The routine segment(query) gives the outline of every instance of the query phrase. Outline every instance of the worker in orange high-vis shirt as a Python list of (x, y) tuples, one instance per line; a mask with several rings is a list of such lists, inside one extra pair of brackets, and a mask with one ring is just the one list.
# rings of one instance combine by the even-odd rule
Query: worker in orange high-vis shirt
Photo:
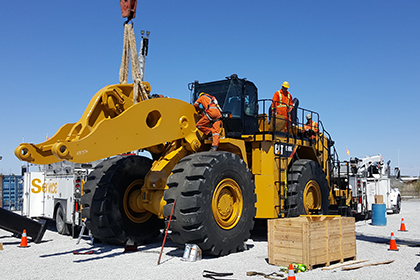
[(196, 124), (197, 128), (205, 134), (209, 136), (211, 132), (212, 140), (212, 146), (210, 151), (216, 151), (218, 147), (220, 138), (221, 116), (221, 111), (217, 101), (215, 97), (203, 92), (199, 94), (199, 98), (195, 101), (194, 106), (197, 111), (202, 111), (203, 115), (201, 119)]
[(311, 143), (314, 143), (314, 140), (316, 140), (316, 135), (318, 134), (319, 130), (318, 123), (312, 120), (312, 116), (309, 112), (306, 116), (307, 120), (307, 122), (304, 126), (305, 134), (306, 137), (308, 137)]
[(281, 131), (285, 124), (287, 120), (290, 124), (291, 119), (289, 114), (293, 108), (293, 102), (292, 97), (288, 90), (289, 88), (289, 84), (286, 80), (282, 85), (282, 88), (274, 93), (272, 104), (272, 116), (275, 117), (277, 123), (283, 123), (283, 124), (277, 125), (276, 129)]
[(289, 88), (289, 84), (286, 80), (282, 85), (282, 87), (280, 90), (276, 91), (273, 97), (272, 109), (274, 113), (278, 115), (283, 117), (283, 119), (289, 119), (290, 121), (290, 116), (288, 116), (288, 114), (293, 108), (293, 102), (292, 97), (288, 90)]

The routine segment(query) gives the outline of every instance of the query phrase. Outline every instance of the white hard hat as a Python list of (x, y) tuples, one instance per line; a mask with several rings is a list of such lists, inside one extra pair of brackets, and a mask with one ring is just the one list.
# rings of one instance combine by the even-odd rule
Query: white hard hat
[(313, 119), (312, 118), (312, 117), (310, 113), (309, 112), (306, 116), (307, 120)]

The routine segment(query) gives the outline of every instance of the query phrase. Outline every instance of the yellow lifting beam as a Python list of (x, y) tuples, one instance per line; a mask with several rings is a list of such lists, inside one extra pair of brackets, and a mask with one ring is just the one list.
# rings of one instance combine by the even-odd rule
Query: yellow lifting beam
[[(22, 143), (15, 150), (15, 155), (21, 160), (36, 164), (49, 164), (64, 160), (80, 163), (85, 163), (136, 150), (149, 148), (184, 138), (182, 145), (191, 152), (197, 151), (201, 145), (195, 124), (196, 112), (195, 108), (190, 104), (180, 100), (169, 98), (158, 98), (145, 100), (133, 105), (133, 84), (122, 84), (105, 87), (95, 94), (80, 120), (76, 123), (63, 125), (55, 135), (48, 140), (40, 144)], [(146, 88), (151, 88), (147, 83), (143, 82)]]

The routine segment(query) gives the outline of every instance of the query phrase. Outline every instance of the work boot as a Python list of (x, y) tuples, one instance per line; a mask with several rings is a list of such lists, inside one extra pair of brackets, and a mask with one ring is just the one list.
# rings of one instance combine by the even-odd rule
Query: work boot
[(212, 146), (210, 150), (211, 151), (216, 151), (218, 147), (216, 146)]

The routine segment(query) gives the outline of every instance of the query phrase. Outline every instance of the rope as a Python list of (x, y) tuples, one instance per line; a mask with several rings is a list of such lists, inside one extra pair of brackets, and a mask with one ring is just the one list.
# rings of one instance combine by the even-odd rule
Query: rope
[(127, 84), (130, 52), (130, 48), (132, 50), (131, 61), (131, 66), (133, 81), (133, 104), (136, 104), (139, 100), (144, 100), (149, 99), (143, 85), (139, 67), (135, 36), (133, 28), (133, 24), (124, 24), (123, 54), (119, 74), (119, 80), (120, 84)]

